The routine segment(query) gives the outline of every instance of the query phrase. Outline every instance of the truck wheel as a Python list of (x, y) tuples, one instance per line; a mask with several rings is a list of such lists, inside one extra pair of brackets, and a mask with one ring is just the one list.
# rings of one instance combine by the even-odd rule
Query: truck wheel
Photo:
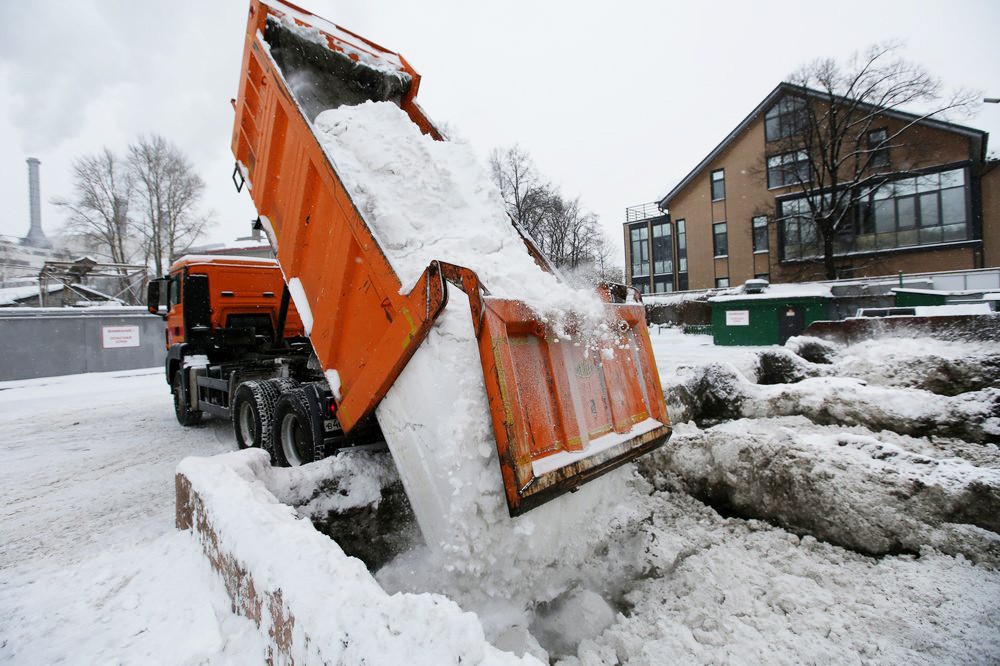
[(266, 380), (253, 380), (241, 383), (236, 389), (232, 402), (231, 413), (236, 441), (240, 449), (252, 447), (263, 448), (273, 454), (273, 439), (274, 409), (281, 392), (297, 387), (297, 381), (283, 378)]
[(312, 462), (314, 458), (314, 448), (311, 413), (303, 388), (297, 388), (283, 393), (278, 400), (274, 413), (275, 435), (275, 458), (278, 465), (289, 467), (299, 466)]
[(186, 427), (198, 424), (201, 420), (204, 413), (199, 410), (190, 410), (186, 392), (184, 391), (182, 374), (183, 370), (179, 369), (174, 374), (172, 382), (172, 391), (176, 418), (181, 425)]

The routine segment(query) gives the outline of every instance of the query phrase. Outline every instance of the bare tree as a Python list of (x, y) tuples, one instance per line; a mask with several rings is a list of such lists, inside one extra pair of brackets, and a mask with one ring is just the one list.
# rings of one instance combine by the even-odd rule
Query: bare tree
[[(762, 167), (778, 185), (791, 186), (804, 195), (790, 217), (799, 219), (806, 238), (814, 242), (826, 279), (836, 279), (838, 240), (850, 239), (852, 221), (858, 214), (858, 205), (889, 177), (887, 155), (895, 155), (892, 175), (897, 176), (920, 168), (923, 155), (921, 133), (913, 130), (923, 121), (969, 110), (978, 94), (962, 90), (947, 94), (940, 80), (931, 76), (923, 67), (898, 57), (898, 43), (877, 44), (842, 65), (831, 59), (819, 59), (803, 67), (789, 79), (795, 88), (777, 103), (778, 109), (767, 121), (769, 133), (777, 135), (776, 141), (769, 136), (767, 161)], [(917, 114), (892, 112), (913, 107), (927, 109)]]
[[(597, 216), (585, 209), (579, 197), (572, 199), (563, 198), (558, 188), (540, 174), (529, 153), (517, 145), (511, 147), (494, 149), (488, 158), (492, 179), (499, 188), (509, 215), (530, 235), (539, 249), (556, 267), (578, 275), (589, 281), (599, 281), (613, 275), (610, 265), (609, 243), (600, 226)], [(601, 270), (594, 268), (600, 262)]]
[(136, 185), (136, 197), (141, 213), (140, 228), (143, 234), (146, 259), (157, 275), (161, 275), (175, 256), (181, 253), (202, 235), (211, 219), (198, 209), (206, 185), (181, 150), (161, 136), (155, 134), (150, 136), (141, 136), (128, 147), (128, 163)]
[(105, 147), (100, 153), (75, 159), (71, 167), (73, 194), (68, 198), (53, 198), (51, 203), (67, 212), (68, 217), (64, 228), (65, 232), (79, 236), (105, 253), (112, 263), (126, 264), (130, 261), (133, 250), (129, 242), (130, 225), (130, 204), (134, 191), (134, 182), (129, 167)]
[(529, 154), (518, 145), (506, 148), (495, 148), (490, 152), (489, 163), (492, 179), (499, 188), (510, 216), (541, 245), (543, 239), (539, 237), (538, 232), (551, 215), (554, 202), (552, 186), (542, 177)]

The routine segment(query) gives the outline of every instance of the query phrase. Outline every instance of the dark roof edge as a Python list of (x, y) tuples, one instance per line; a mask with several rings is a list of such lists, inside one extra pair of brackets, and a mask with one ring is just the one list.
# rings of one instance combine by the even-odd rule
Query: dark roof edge
[[(781, 93), (788, 91), (825, 99), (825, 94), (820, 91), (786, 82), (782, 82), (777, 85), (735, 128), (670, 191), (657, 202), (660, 209), (666, 209), (670, 200), (689, 184), (696, 176), (728, 147), (730, 143), (748, 127), (764, 109), (777, 100)], [(893, 109), (882, 110), (885, 115), (908, 121), (916, 121), (933, 127), (966, 135), (982, 140), (979, 149), (983, 160), (986, 156), (986, 144), (987, 132), (945, 121), (932, 118), (923, 118), (919, 115)]]
[(661, 209), (666, 208), (669, 201), (683, 189), (739, 135), (744, 131), (766, 106), (770, 105), (785, 88), (786, 84), (781, 83), (772, 90), (739, 124), (666, 195), (657, 203)]

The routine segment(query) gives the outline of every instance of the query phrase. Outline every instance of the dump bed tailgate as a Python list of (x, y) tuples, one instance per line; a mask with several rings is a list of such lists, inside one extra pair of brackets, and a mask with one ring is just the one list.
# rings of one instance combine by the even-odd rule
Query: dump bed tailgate
[(641, 305), (607, 305), (608, 320), (616, 329), (610, 340), (586, 342), (580, 339), (561, 339), (547, 330), (536, 315), (518, 301), (483, 298), (484, 317), (478, 340), (510, 514), (516, 515), (662, 445), (671, 432)]

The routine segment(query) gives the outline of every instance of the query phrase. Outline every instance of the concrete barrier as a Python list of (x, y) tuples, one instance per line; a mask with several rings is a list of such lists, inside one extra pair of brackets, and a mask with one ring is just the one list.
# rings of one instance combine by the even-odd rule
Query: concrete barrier
[(149, 314), (144, 307), (96, 307), (92, 308), (0, 308), (0, 381), (94, 372), (102, 372), (162, 366), (165, 357), (164, 322), (160, 317)]
[(387, 594), (360, 560), (346, 555), (337, 543), (297, 516), (293, 507), (283, 504), (268, 490), (265, 481), (278, 470), (271, 470), (268, 454), (256, 448), (205, 458), (187, 458), (178, 465), (176, 479), (176, 527), (193, 531), (210, 562), (221, 577), (237, 612), (253, 620), (269, 648), (268, 662), (298, 664), (438, 665), (442, 664), (541, 665), (529, 655), (519, 658), (488, 643), (478, 618), (443, 596), (432, 594)]

